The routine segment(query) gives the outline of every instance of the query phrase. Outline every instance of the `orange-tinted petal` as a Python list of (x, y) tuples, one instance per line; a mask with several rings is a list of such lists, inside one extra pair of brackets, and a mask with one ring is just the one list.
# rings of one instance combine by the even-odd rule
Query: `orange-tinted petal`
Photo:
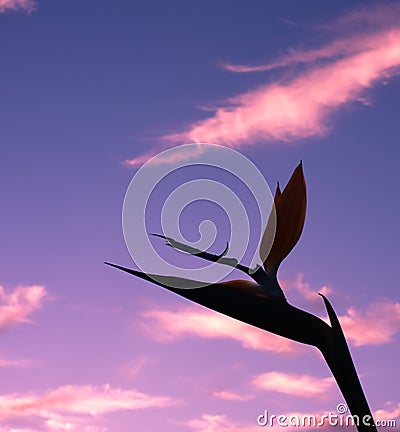
[[(275, 235), (272, 247), (264, 263), (264, 267), (267, 273), (275, 273), (283, 259), (287, 256), (294, 247), (301, 236), (305, 220), (306, 210), (306, 186), (301, 161), (294, 171), (289, 181), (284, 190), (281, 193), (278, 185), (275, 197), (276, 227)], [(261, 244), (261, 247), (264, 243), (264, 237), (269, 236), (268, 225)], [(262, 252), (262, 246), (260, 249), (260, 256), (263, 257)]]

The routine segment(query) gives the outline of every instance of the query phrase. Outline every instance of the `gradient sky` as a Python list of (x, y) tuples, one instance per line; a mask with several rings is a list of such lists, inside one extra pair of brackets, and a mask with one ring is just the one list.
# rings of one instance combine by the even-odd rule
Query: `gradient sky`
[[(255, 163), (273, 188), (277, 179), (284, 185), (299, 160), (303, 159), (308, 195), (307, 221), (300, 242), (281, 266), (279, 277), (289, 302), (323, 317), (325, 313), (318, 292), (326, 292), (340, 317), (372, 411), (381, 419), (394, 419), (400, 415), (399, 360), (400, 305), (398, 301), (399, 181), (398, 171), (400, 131), (400, 2), (239, 1), (116, 1), (0, 0), (0, 194), (1, 198), (0, 253), (0, 432), (77, 431), (89, 432), (162, 431), (167, 432), (252, 432), (266, 430), (257, 426), (256, 417), (266, 409), (273, 414), (332, 412), (343, 399), (317, 350), (260, 331), (193, 304), (161, 289), (104, 266), (104, 260), (134, 267), (124, 242), (121, 225), (122, 202), (129, 182), (141, 164), (164, 148), (189, 142), (206, 141), (234, 147)], [(197, 231), (198, 221), (188, 219), (184, 229)]]

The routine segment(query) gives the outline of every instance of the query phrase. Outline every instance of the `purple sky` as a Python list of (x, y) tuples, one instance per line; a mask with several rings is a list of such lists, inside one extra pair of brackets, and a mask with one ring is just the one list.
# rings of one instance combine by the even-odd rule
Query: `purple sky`
[[(78, 431), (82, 432), (127, 431), (202, 432), (252, 432), (266, 430), (257, 426), (256, 417), (266, 409), (275, 414), (332, 412), (343, 399), (319, 353), (314, 349), (264, 333), (193, 304), (152, 285), (105, 267), (104, 260), (134, 267), (124, 242), (121, 225), (122, 203), (127, 186), (140, 165), (151, 156), (171, 146), (198, 141), (217, 143), (237, 149), (257, 165), (273, 189), (277, 179), (284, 185), (300, 159), (304, 163), (308, 197), (306, 225), (298, 245), (280, 267), (279, 277), (289, 302), (323, 317), (325, 313), (318, 292), (326, 292), (340, 317), (371, 408), (379, 419), (394, 419), (400, 415), (399, 360), (400, 305), (398, 301), (399, 178), (400, 10), (399, 2), (328, 2), (283, 0), (278, 2), (184, 1), (117, 2), (37, 0), (0, 0), (0, 191), (1, 195), (0, 350), (0, 432)], [(185, 220), (186, 231), (197, 230), (199, 221)]]

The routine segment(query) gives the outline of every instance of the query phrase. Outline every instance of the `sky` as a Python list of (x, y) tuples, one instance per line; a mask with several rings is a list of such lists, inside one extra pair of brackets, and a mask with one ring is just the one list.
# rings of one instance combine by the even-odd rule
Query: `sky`
[[(148, 159), (166, 149), (188, 143), (207, 142), (240, 152), (257, 167), (273, 190), (277, 181), (283, 186), (302, 159), (308, 196), (306, 224), (299, 243), (281, 265), (278, 278), (289, 302), (323, 318), (326, 314), (318, 292), (326, 293), (337, 312), (371, 408), (377, 419), (397, 419), (397, 427), (380, 429), (400, 430), (399, 361), (400, 304), (398, 294), (399, 185), (400, 3), (384, 1), (319, 2), (310, 0), (252, 1), (116, 1), (0, 0), (0, 192), (1, 200), (0, 251), (0, 432), (78, 431), (82, 432), (151, 431), (180, 432), (251, 432), (267, 430), (257, 424), (257, 417), (265, 411), (277, 415), (334, 413), (344, 400), (318, 350), (256, 329), (192, 303), (154, 285), (105, 266), (104, 260), (137, 269), (126, 247), (121, 222), (124, 197), (130, 181)], [(213, 251), (220, 252), (229, 234), (226, 215), (212, 204), (203, 203), (182, 213), (182, 230), (189, 242), (198, 240), (200, 222), (210, 217), (219, 229)], [(229, 176), (188, 166), (160, 190), (160, 197), (194, 176), (209, 176), (240, 188)], [(201, 265), (154, 238), (153, 245), (165, 259), (191, 266)], [(149, 213), (149, 229), (159, 229), (162, 206), (156, 193)], [(257, 225), (253, 210), (249, 212), (250, 223)], [(193, 151), (189, 164), (202, 156)], [(242, 277), (236, 271), (228, 279)]]

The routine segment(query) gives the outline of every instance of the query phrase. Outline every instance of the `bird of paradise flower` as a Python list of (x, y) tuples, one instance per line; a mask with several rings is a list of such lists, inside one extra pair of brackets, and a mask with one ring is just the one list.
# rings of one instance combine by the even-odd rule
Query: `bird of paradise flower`
[[(277, 279), (277, 272), (281, 263), (294, 247), (301, 236), (306, 216), (306, 185), (301, 162), (294, 171), (286, 187), (281, 191), (278, 183), (274, 199), (275, 212), (272, 212), (261, 242), (259, 254), (263, 262), (263, 267), (259, 266), (254, 269), (246, 267), (233, 258), (227, 258), (228, 245), (222, 254), (216, 255), (191, 247), (159, 234), (153, 234), (166, 240), (169, 246), (207, 260), (234, 267), (251, 277), (255, 281), (237, 280), (206, 285), (202, 282), (171, 276), (152, 275), (106, 262), (106, 264), (148, 281), (152, 282), (189, 300), (251, 325), (298, 342), (316, 347), (320, 350), (340, 389), (351, 413), (356, 419), (355, 423), (359, 432), (377, 431), (369, 406), (361, 386), (347, 343), (337, 316), (326, 296), (319, 294), (323, 299), (331, 325), (321, 319), (288, 303)], [(272, 248), (268, 251), (268, 239), (271, 233), (270, 229), (272, 223), (277, 223)]]

